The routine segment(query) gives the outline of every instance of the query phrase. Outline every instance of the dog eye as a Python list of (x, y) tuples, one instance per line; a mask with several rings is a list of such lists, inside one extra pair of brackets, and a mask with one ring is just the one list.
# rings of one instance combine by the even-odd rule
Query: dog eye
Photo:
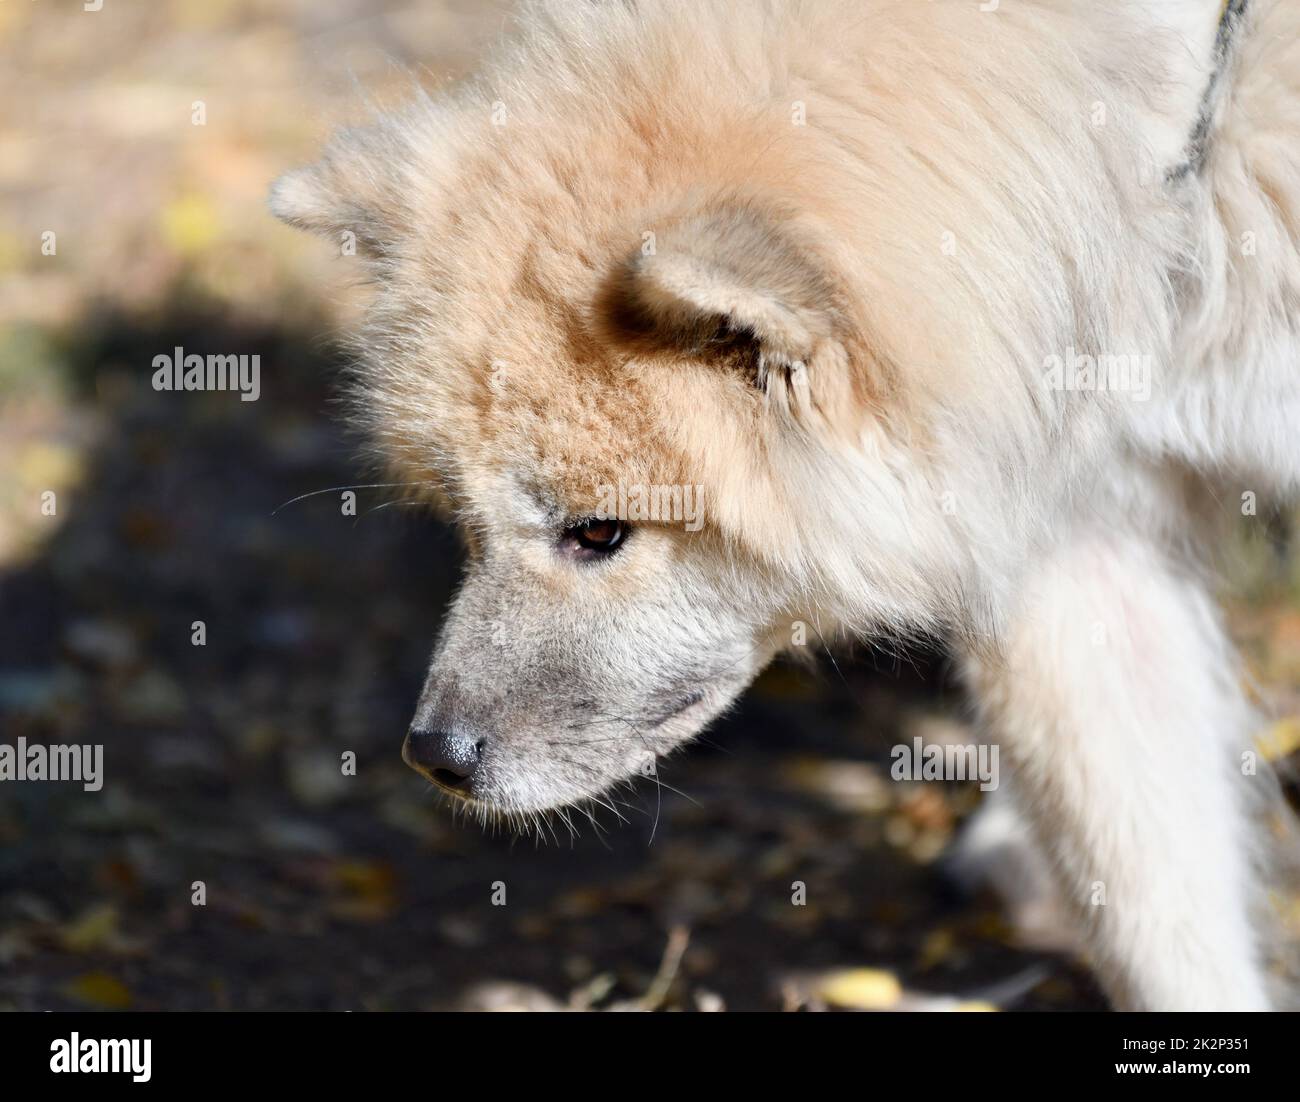
[(591, 555), (611, 553), (621, 545), (627, 535), (627, 525), (616, 519), (591, 519), (569, 528), (564, 533), (563, 542), (574, 549)]

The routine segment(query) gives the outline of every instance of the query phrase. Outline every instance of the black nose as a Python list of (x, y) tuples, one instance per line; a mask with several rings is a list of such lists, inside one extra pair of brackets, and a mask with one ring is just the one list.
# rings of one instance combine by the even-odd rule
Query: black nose
[(403, 759), (414, 768), (447, 789), (466, 789), (480, 761), (482, 742), (464, 734), (442, 731), (428, 731), (413, 729), (408, 732), (403, 749)]

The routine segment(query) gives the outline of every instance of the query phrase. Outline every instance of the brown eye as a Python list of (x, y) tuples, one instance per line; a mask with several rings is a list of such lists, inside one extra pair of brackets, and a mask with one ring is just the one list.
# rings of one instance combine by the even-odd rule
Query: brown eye
[(565, 539), (574, 541), (578, 548), (588, 552), (601, 553), (610, 553), (621, 545), (626, 535), (627, 526), (617, 519), (592, 519), (566, 530)]

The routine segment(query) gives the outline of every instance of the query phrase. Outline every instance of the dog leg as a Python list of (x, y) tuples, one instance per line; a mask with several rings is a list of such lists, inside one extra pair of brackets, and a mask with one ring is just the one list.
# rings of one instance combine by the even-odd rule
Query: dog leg
[(1001, 648), (969, 663), (970, 676), (992, 738), (1004, 740), (1026, 808), (1050, 854), (1065, 899), (1078, 916), (1094, 964), (1116, 1005), (1128, 1009), (1193, 1010), (1266, 1009), (1267, 998), (1250, 916), (1253, 876), (1240, 755), (1251, 728), (1251, 716), (1237, 683), (1237, 664), (1212, 603), (1198, 583), (1174, 570), (1158, 551), (1143, 542), (1111, 539), (1074, 545), (1037, 570), (1025, 587)]
[(1015, 785), (1004, 766), (998, 788), (986, 795), (943, 859), (946, 873), (957, 885), (969, 893), (987, 887), (1000, 901), (1020, 943), (1035, 948), (1062, 951), (1079, 949), (1077, 926), (1062, 904), (1054, 871), (1014, 792)]

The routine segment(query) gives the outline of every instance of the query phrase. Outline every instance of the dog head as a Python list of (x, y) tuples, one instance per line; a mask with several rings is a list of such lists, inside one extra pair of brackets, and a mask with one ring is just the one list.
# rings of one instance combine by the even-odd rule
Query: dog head
[[(775, 654), (843, 631), (960, 629), (976, 639), (995, 633), (998, 599), (1084, 456), (1096, 457), (1095, 402), (1067, 403), (1038, 385), (1043, 357), (1086, 332), (1102, 340), (1159, 324), (1163, 309), (1152, 230), (1135, 173), (1079, 170), (1085, 154), (1103, 165), (1133, 154), (1120, 121), (1100, 137), (1080, 110), (1094, 74), (1026, 15), (999, 24), (957, 4), (942, 26), (901, 5), (882, 5), (882, 33), (858, 42), (868, 80), (824, 54), (845, 28), (802, 19), (774, 32), (771, 13), (737, 21), (729, 4), (620, 6), (534, 14), (526, 38), (448, 100), (426, 100), (335, 138), (320, 163), (282, 178), (271, 202), (282, 219), (351, 245), (374, 282), (374, 300), (360, 336), (354, 410), (399, 478), (428, 486), (465, 532), (468, 573), (444, 626), (404, 750), (410, 764), (465, 801), (521, 814), (585, 799), (645, 772), (725, 708)], [(801, 50), (828, 67), (821, 90), (793, 64)], [(1112, 256), (1088, 235), (1129, 235)], [(995, 81), (982, 59), (1003, 58)]]
[[(579, 167), (513, 162), (506, 138), (486, 129), (481, 140), (495, 147), (439, 185), (428, 228), (405, 224), (415, 238), (380, 245), (375, 226), (359, 233), (380, 276), (365, 332), (353, 406), (401, 480), (423, 485), (465, 533), (466, 575), (444, 624), (404, 750), (406, 761), (456, 797), (519, 815), (592, 797), (619, 781), (656, 772), (660, 760), (723, 710), (784, 645), (819, 630), (799, 608), (795, 564), (818, 539), (797, 503), (797, 470), (811, 462), (799, 423), (819, 416), (810, 381), (821, 372), (831, 377), (822, 401), (858, 411), (870, 397), (855, 392), (823, 243), (793, 212), (738, 193), (669, 194), (679, 208), (650, 218), (651, 193), (600, 210), (590, 196), (569, 194), (558, 175)], [(275, 207), (303, 223), (307, 189), (322, 183), (316, 171), (281, 184)]]

